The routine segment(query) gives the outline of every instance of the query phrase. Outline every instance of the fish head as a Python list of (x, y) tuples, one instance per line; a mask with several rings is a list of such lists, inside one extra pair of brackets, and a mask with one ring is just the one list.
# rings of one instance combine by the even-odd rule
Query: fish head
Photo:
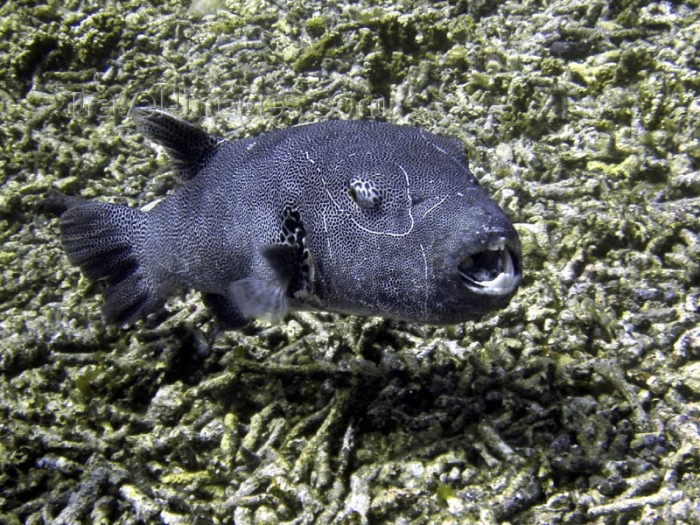
[(433, 135), (417, 128), (397, 128), (397, 133), (389, 142), (378, 136), (337, 159), (319, 187), (326, 197), (325, 232), (333, 234), (333, 240), (316, 243), (317, 289), (322, 308), (352, 314), (376, 315), (414, 322), (434, 324), (454, 324), (478, 317), (483, 313), (506, 306), (519, 286), (522, 270), (519, 236), (505, 213), (487, 194), (469, 170), (463, 144), (458, 140)]

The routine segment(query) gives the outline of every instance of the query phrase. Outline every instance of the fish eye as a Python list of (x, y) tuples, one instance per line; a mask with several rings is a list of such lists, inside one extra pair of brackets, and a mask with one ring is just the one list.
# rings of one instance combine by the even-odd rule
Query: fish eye
[(354, 176), (350, 181), (348, 192), (350, 198), (361, 208), (376, 208), (381, 204), (382, 198), (381, 194), (375, 183), (371, 180), (365, 177)]

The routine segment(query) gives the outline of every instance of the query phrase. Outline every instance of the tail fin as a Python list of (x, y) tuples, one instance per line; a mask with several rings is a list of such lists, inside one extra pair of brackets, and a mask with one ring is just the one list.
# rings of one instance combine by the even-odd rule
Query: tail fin
[(80, 267), (88, 278), (105, 280), (108, 286), (103, 292), (103, 314), (107, 322), (113, 322), (123, 326), (129, 325), (155, 308), (160, 302), (154, 280), (149, 274), (147, 265), (143, 264), (143, 251), (141, 247), (147, 231), (148, 217), (146, 213), (128, 207), (105, 203), (79, 201), (75, 199), (66, 198), (67, 211), (60, 218), (62, 244), (71, 262)]

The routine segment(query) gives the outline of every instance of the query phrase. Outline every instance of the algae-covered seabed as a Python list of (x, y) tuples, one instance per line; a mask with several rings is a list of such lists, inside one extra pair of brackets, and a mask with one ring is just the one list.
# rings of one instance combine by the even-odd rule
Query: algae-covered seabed
[[(15, 2), (0, 7), (1, 136), (0, 173), (1, 302), (0, 399), (0, 522), (10, 523), (697, 523), (700, 518), (700, 360), (699, 216), (700, 212), (700, 20), (697, 1), (406, 2), (236, 2), (68, 2)], [(207, 355), (205, 336), (213, 322), (194, 292), (168, 302), (166, 315), (124, 331), (101, 322), (99, 290), (69, 264), (57, 241), (57, 220), (41, 203), (47, 189), (143, 207), (176, 187), (164, 154), (142, 141), (126, 116), (130, 105), (155, 101), (229, 139), (326, 118), (380, 118), (462, 138), (476, 175), (515, 221), (524, 246), (525, 279), (512, 305), (477, 322), (442, 328), (325, 314), (293, 315), (277, 326), (257, 325), (221, 336)]]

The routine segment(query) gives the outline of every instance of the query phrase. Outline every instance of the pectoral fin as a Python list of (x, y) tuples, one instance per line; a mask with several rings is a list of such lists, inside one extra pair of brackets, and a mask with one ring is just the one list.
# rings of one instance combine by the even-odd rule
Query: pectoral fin
[(296, 247), (285, 244), (272, 244), (263, 247), (261, 250), (262, 255), (269, 263), (280, 281), (287, 284), (296, 276), (298, 264), (298, 257)]
[(217, 294), (204, 294), (203, 297), (204, 302), (217, 319), (223, 328), (227, 330), (236, 329), (246, 325), (248, 321), (228, 298)]
[(251, 277), (232, 282), (227, 289), (229, 299), (246, 319), (259, 319), (274, 322), (281, 320), (288, 311), (288, 304), (286, 296), (286, 287), (278, 283), (272, 283)]
[(287, 296), (288, 289), (298, 265), (296, 250), (291, 245), (273, 244), (262, 248), (261, 253), (276, 276), (270, 281), (259, 279), (251, 276), (234, 282), (229, 285), (227, 290), (229, 298), (246, 319), (260, 319), (272, 322), (279, 321), (289, 311)]
[(306, 246), (306, 238), (300, 215), (291, 205), (284, 207), (282, 215), (282, 225), (279, 242), (262, 247), (260, 251), (268, 270), (262, 273), (271, 276), (266, 279), (257, 278), (254, 274), (246, 278), (232, 282), (227, 289), (227, 295), (231, 302), (246, 319), (261, 319), (271, 321), (279, 321), (289, 310), (289, 299), (302, 300), (308, 296), (311, 289), (311, 281), (313, 277), (313, 264)]

